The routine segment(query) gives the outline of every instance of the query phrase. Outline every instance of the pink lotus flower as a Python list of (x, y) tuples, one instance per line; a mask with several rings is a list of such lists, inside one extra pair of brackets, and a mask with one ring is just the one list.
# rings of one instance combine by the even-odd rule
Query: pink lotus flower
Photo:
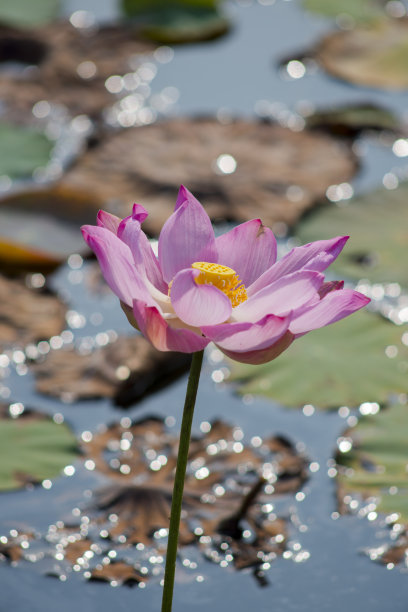
[(174, 212), (163, 226), (158, 243), (158, 259), (140, 226), (149, 213), (140, 205), (135, 204), (131, 215), (122, 220), (104, 211), (98, 213), (97, 226), (83, 226), (83, 237), (98, 258), (105, 280), (119, 299), (130, 322), (159, 350), (191, 353), (202, 349), (212, 340), (224, 354), (240, 362), (259, 364), (273, 360), (298, 337), (310, 331), (338, 321), (366, 305), (370, 300), (357, 291), (343, 288), (343, 281), (324, 282), (323, 271), (337, 258), (349, 236), (317, 241), (294, 249), (276, 262), (276, 241), (272, 231), (256, 219), (244, 223), (216, 238), (208, 215), (194, 196), (183, 185), (179, 192)]

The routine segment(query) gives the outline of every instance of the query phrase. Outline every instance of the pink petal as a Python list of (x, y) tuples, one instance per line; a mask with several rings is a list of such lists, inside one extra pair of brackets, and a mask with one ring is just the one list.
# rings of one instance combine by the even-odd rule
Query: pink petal
[(216, 238), (216, 246), (218, 253), (218, 262), (231, 268), (236, 271), (243, 283), (248, 286), (252, 283), (276, 261), (276, 240), (272, 231), (268, 228), (263, 226), (259, 219), (255, 219), (239, 225), (228, 232)]
[(225, 322), (230, 316), (232, 309), (231, 303), (227, 296), (214, 286), (210, 285), (198, 285), (195, 281), (195, 277), (199, 275), (199, 270), (189, 269), (183, 270), (176, 275), (171, 286), (170, 296), (172, 305), (177, 316), (186, 324), (196, 327), (200, 327), (203, 325), (215, 325)]
[(302, 268), (322, 272), (334, 261), (342, 250), (349, 237), (350, 236), (342, 236), (327, 240), (316, 241), (293, 249), (280, 260), (273, 265), (256, 280), (247, 290), (249, 296), (253, 295), (261, 289), (279, 278)]
[(87, 225), (81, 228), (84, 239), (97, 256), (103, 275), (107, 283), (120, 300), (131, 306), (135, 298), (143, 299), (150, 305), (156, 305), (143, 282), (142, 277), (138, 274), (130, 248), (109, 230), (103, 227)]
[(148, 216), (148, 213), (146, 209), (141, 205), (136, 203), (133, 204), (132, 213), (132, 217), (136, 220), (140, 222), (141, 225)]
[(153, 345), (157, 349), (161, 351), (177, 351), (185, 353), (192, 353), (204, 349), (211, 340), (199, 335), (188, 329), (174, 329), (170, 327), (160, 314), (157, 308), (147, 306), (144, 302), (136, 300), (133, 305), (133, 312), (138, 328), (142, 333)]
[(241, 352), (227, 350), (220, 347), (220, 350), (229, 357), (239, 362), (255, 365), (263, 364), (271, 361), (278, 357), (283, 351), (287, 349), (294, 340), (294, 336), (288, 330), (279, 340), (271, 344), (270, 346), (263, 349)]
[(214, 233), (209, 217), (202, 206), (186, 188), (182, 186), (179, 192), (175, 210), (163, 227), (160, 234), (158, 247), (159, 251), (159, 261), (165, 282), (169, 283), (179, 271), (191, 267), (192, 263), (199, 261), (217, 262)]
[(103, 210), (99, 210), (97, 216), (97, 225), (105, 228), (109, 230), (115, 234), (117, 234), (117, 230), (121, 221), (119, 217)]
[(307, 270), (302, 270), (289, 274), (277, 280), (270, 285), (264, 288), (234, 309), (233, 316), (237, 321), (249, 321), (253, 322), (257, 321), (268, 314), (272, 314), (280, 316), (285, 316), (291, 311), (295, 311), (309, 302), (318, 298), (318, 291), (324, 281), (324, 276), (318, 272)]
[(212, 326), (202, 326), (201, 329), (205, 336), (217, 344), (220, 349), (240, 352), (246, 352), (263, 349), (269, 347), (283, 336), (289, 327), (290, 317), (277, 317), (273, 315), (268, 315), (256, 323), (230, 323)]
[(118, 228), (118, 237), (129, 246), (134, 257), (135, 263), (138, 267), (140, 274), (146, 275), (149, 280), (158, 290), (167, 295), (168, 286), (163, 279), (158, 261), (152, 249), (147, 237), (141, 229), (139, 217), (143, 217), (143, 213), (138, 212), (136, 207), (144, 208), (135, 204), (132, 215), (122, 220)]
[(294, 334), (302, 334), (312, 330), (320, 328), (340, 320), (345, 317), (362, 308), (371, 300), (359, 292), (349, 289), (334, 291), (330, 292), (317, 303), (307, 308), (298, 316), (295, 315), (290, 325), (290, 331)]

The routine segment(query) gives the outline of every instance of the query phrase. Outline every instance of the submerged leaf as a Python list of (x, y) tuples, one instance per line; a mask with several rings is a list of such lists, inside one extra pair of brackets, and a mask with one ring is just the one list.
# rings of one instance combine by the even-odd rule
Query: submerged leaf
[(408, 183), (402, 183), (397, 189), (389, 190), (382, 188), (371, 193), (351, 200), (347, 206), (338, 207), (333, 205), (319, 209), (316, 213), (304, 218), (297, 227), (296, 232), (303, 244), (325, 237), (351, 233), (351, 237), (343, 254), (332, 264), (331, 269), (342, 277), (356, 279), (366, 278), (372, 282), (398, 282), (408, 289), (408, 271), (406, 263), (406, 252), (408, 241)]
[(7, 417), (7, 407), (3, 405), (0, 430), (0, 446), (2, 450), (2, 460), (0, 464), (0, 490), (6, 490), (22, 488), (27, 484), (35, 484), (58, 475), (66, 465), (76, 460), (78, 456), (78, 451), (75, 437), (65, 424), (57, 424), (51, 419), (40, 414), (32, 412), (22, 412), (21, 416), (12, 418), (13, 413), (19, 413), (19, 409), (13, 404)]
[[(295, 407), (311, 404), (321, 408), (334, 408), (342, 405), (355, 406), (366, 401), (386, 402), (391, 394), (405, 392), (408, 367), (408, 348), (400, 341), (403, 333), (401, 328), (369, 312), (361, 312), (327, 327), (314, 331), (293, 343), (289, 349), (273, 362), (257, 367), (231, 362), (231, 381), (239, 383), (238, 389), (241, 394), (252, 394), (266, 396), (286, 406)], [(386, 354), (386, 348), (395, 345), (395, 359), (389, 358)]]
[(363, 499), (370, 497), (378, 498), (377, 510), (386, 514), (399, 513), (401, 522), (408, 522), (408, 507), (407, 503), (408, 487), (407, 461), (408, 461), (406, 436), (408, 421), (408, 408), (406, 404), (397, 404), (382, 410), (376, 414), (362, 417), (356, 426), (344, 434), (351, 442), (351, 450), (345, 453), (337, 453), (337, 463), (344, 468), (339, 471), (338, 482), (342, 496), (359, 494)]

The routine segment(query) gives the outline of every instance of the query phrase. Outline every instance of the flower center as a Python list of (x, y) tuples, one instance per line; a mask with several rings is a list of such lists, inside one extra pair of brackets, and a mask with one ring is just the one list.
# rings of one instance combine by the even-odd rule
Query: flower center
[(202, 284), (213, 285), (222, 291), (231, 301), (232, 307), (236, 307), (241, 303), (247, 300), (247, 293), (244, 285), (234, 270), (228, 267), (219, 264), (204, 262), (196, 262), (192, 264), (192, 268), (200, 271), (200, 274), (195, 278), (196, 284)]

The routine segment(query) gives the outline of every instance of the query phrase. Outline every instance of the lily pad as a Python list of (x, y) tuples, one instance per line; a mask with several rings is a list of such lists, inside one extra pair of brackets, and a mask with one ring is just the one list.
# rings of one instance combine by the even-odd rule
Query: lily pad
[[(401, 328), (369, 312), (362, 312), (327, 327), (312, 332), (297, 340), (277, 359), (267, 364), (255, 367), (231, 362), (232, 374), (230, 380), (239, 383), (239, 393), (265, 396), (289, 407), (298, 407), (309, 403), (320, 408), (334, 408), (342, 405), (356, 406), (366, 401), (386, 402), (391, 394), (405, 392), (408, 368), (408, 349), (401, 341), (402, 332)], [(387, 353), (396, 356), (392, 359), (386, 355), (386, 349), (391, 346), (396, 349)]]
[(129, 213), (129, 203), (134, 201), (135, 194), (150, 213), (143, 226), (151, 235), (157, 235), (173, 209), (178, 187), (188, 179), (188, 187), (200, 200), (214, 221), (228, 220), (243, 221), (259, 216), (269, 227), (275, 223), (292, 225), (302, 213), (323, 197), (328, 186), (350, 180), (356, 169), (356, 160), (348, 144), (325, 134), (307, 130), (297, 132), (275, 124), (239, 120), (223, 123), (211, 118), (191, 119), (176, 118), (147, 126), (127, 129), (104, 140), (99, 147), (87, 152), (63, 178), (61, 183), (86, 192), (90, 191), (104, 203), (105, 208), (117, 207), (111, 211), (126, 217)]
[(3, 123), (0, 123), (0, 176), (4, 175), (14, 178), (24, 178), (31, 177), (33, 171), (40, 167), (44, 166), (49, 162), (53, 144), (44, 134), (37, 130)]
[(407, 504), (408, 486), (408, 478), (407, 465), (408, 461), (406, 433), (408, 424), (408, 407), (404, 404), (396, 404), (373, 415), (362, 417), (356, 426), (344, 434), (352, 445), (350, 450), (345, 453), (338, 453), (337, 460), (340, 466), (344, 467), (339, 472), (338, 481), (342, 496), (358, 493), (362, 498), (375, 497), (379, 499), (377, 510), (384, 513), (399, 513), (401, 522), (408, 522), (408, 508)]
[(17, 192), (0, 200), (0, 266), (8, 271), (22, 270), (32, 270), (44, 272), (50, 272), (67, 259), (70, 254), (87, 252), (78, 228), (84, 223), (93, 223), (100, 203), (89, 194), (52, 187), (48, 189), (36, 189)]
[(352, 18), (355, 22), (362, 23), (372, 21), (380, 17), (384, 16), (384, 12), (385, 0), (352, 0), (303, 0), (303, 5), (306, 10), (333, 18), (345, 15)]
[(408, 183), (401, 183), (397, 189), (389, 190), (382, 188), (361, 197), (352, 199), (347, 206), (338, 207), (334, 205), (327, 206), (304, 218), (296, 228), (296, 234), (304, 244), (320, 238), (351, 233), (351, 237), (344, 252), (330, 269), (342, 277), (356, 279), (366, 278), (372, 282), (398, 282), (408, 289), (408, 272), (406, 261), (408, 238)]
[(57, 297), (40, 289), (29, 288), (25, 283), (0, 276), (0, 351), (13, 347), (23, 347), (30, 343), (34, 343), (58, 335), (65, 329), (66, 323), (65, 319), (66, 307)]
[(178, 9), (167, 9), (158, 15), (153, 16), (149, 19), (149, 23), (144, 25), (141, 30), (144, 36), (156, 42), (163, 44), (180, 44), (205, 41), (217, 38), (227, 33), (230, 27), (228, 19), (220, 14), (218, 10), (214, 9), (190, 9), (189, 11)]
[(138, 18), (139, 27), (143, 35), (150, 39), (163, 44), (176, 44), (203, 41), (219, 37), (227, 32), (229, 28), (229, 22), (218, 10), (216, 0), (171, 0), (164, 2), (160, 0), (149, 1), (143, 0), (124, 0), (122, 4), (125, 14), (130, 17)]
[[(146, 54), (155, 50), (156, 45), (138, 36), (130, 25), (117, 25), (96, 26), (91, 29), (82, 27), (75, 27), (67, 20), (61, 20), (50, 25), (22, 31), (4, 27), (1, 32), (0, 62), (14, 62), (35, 65), (37, 70), (32, 70), (22, 78), (18, 72), (2, 71), (0, 75), (0, 86), (2, 101), (10, 114), (26, 116), (37, 102), (45, 101), (67, 107), (71, 116), (86, 114), (94, 119), (102, 119), (102, 112), (118, 100), (118, 93), (126, 95), (130, 90), (123, 88), (121, 92), (108, 90), (104, 83), (112, 76), (135, 73), (144, 62), (152, 61)], [(132, 93), (144, 95), (145, 83), (137, 74), (132, 85)]]
[(355, 138), (359, 133), (365, 130), (376, 131), (385, 130), (396, 132), (401, 131), (401, 125), (395, 115), (390, 111), (370, 103), (363, 104), (348, 105), (320, 110), (306, 117), (306, 124), (308, 128), (323, 130), (335, 135), (351, 138)]
[(119, 337), (115, 342), (99, 348), (89, 354), (81, 354), (73, 348), (68, 348), (50, 352), (40, 361), (34, 363), (31, 367), (36, 379), (36, 389), (41, 393), (69, 401), (106, 397), (113, 398), (116, 404), (127, 407), (151, 393), (156, 392), (185, 373), (188, 369), (191, 361), (190, 355), (182, 353), (159, 352), (151, 344), (140, 335), (129, 337)]
[[(53, 559), (53, 576), (66, 576), (74, 570), (81, 571), (87, 579), (108, 581), (115, 585), (138, 582), (157, 576), (157, 566), (166, 549), (172, 490), (179, 443), (178, 435), (168, 429), (162, 419), (148, 417), (136, 422), (127, 417), (94, 433), (84, 432), (82, 448), (85, 468), (94, 471), (98, 488), (79, 513), (66, 525), (62, 520), (51, 526), (46, 535), (36, 534), (35, 548)], [(179, 540), (180, 547), (196, 546), (207, 560), (223, 566), (228, 558), (228, 565), (238, 570), (250, 567), (257, 569), (286, 550), (290, 522), (287, 518), (293, 498), (307, 478), (307, 460), (290, 441), (282, 436), (253, 437), (248, 443), (241, 429), (220, 421), (202, 423), (200, 435), (192, 437), (189, 453)], [(28, 533), (16, 530), (0, 550), (8, 561), (34, 561), (27, 546)], [(100, 490), (101, 477), (104, 481), (104, 488)]]
[(328, 35), (317, 47), (314, 54), (317, 60), (325, 70), (334, 76), (356, 84), (362, 86), (391, 90), (404, 90), (408, 88), (408, 18), (394, 19), (384, 18), (369, 25), (357, 27), (351, 30), (336, 32)]
[(29, 27), (42, 25), (51, 21), (58, 15), (60, 4), (60, 0), (14, 0), (11, 2), (8, 0), (0, 0), (0, 22), (13, 26), (20, 27)]
[[(45, 479), (50, 479), (58, 475), (66, 465), (71, 463), (78, 458), (78, 450), (75, 437), (65, 424), (57, 424), (51, 419), (40, 414), (32, 412), (27, 414), (23, 413), (17, 418), (5, 417), (5, 408), (3, 405), (0, 432), (0, 443), (2, 450), (2, 460), (0, 466), (0, 491), (23, 488), (27, 483), (34, 484), (38, 483)], [(14, 410), (10, 409), (12, 415)]]

